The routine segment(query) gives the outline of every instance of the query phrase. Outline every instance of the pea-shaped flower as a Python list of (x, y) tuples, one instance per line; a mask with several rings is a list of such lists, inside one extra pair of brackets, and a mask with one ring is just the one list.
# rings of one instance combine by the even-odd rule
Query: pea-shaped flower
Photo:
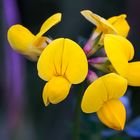
[(31, 60), (36, 61), (38, 60), (38, 58), (43, 50), (47, 45), (48, 41), (49, 43), (49, 38), (43, 36), (43, 34), (47, 32), (50, 28), (56, 24), (61, 21), (61, 13), (56, 13), (58, 14), (55, 14), (46, 20), (42, 25), (39, 32), (35, 35), (31, 33), (28, 29), (23, 26), (19, 24), (14, 25), (9, 28), (8, 33), (8, 40), (12, 48), (16, 51), (24, 55)]
[(46, 106), (50, 103), (55, 104), (60, 102), (66, 98), (68, 94), (72, 84), (77, 84), (82, 82), (86, 77), (88, 70), (88, 65), (86, 56), (84, 52), (80, 47), (80, 46), (70, 39), (60, 38), (51, 42), (44, 50), (40, 56), (40, 57), (37, 64), (38, 73), (40, 77), (41, 78), (46, 81), (48, 81), (45, 86), (43, 92), (43, 100)]
[(127, 85), (136, 86), (140, 86), (140, 73), (139, 75), (140, 67), (140, 63), (139, 61), (135, 62), (128, 62), (133, 59), (134, 55), (134, 50), (133, 46), (130, 41), (129, 41), (125, 38), (123, 36), (110, 34), (106, 34), (104, 38), (104, 47), (107, 57), (110, 62), (105, 65), (111, 65), (111, 68), (109, 72), (115, 72), (113, 73), (107, 74), (94, 81), (87, 89), (83, 97), (82, 104), (82, 110), (87, 113), (97, 112), (97, 114), (100, 120), (105, 124), (111, 128), (118, 130), (122, 130), (124, 128), (125, 120), (125, 109), (123, 105), (119, 100), (119, 98), (123, 96), (127, 88)]
[(106, 35), (104, 39), (104, 43), (105, 51), (109, 60), (117, 73), (123, 77), (128, 81), (128, 85), (135, 86), (140, 86), (140, 61), (134, 62), (128, 62), (133, 59), (134, 55), (134, 50), (133, 46), (130, 41), (129, 41), (125, 38), (121, 36), (108, 34), (109, 35)]
[(86, 19), (92, 23), (97, 27), (95, 31), (95, 32), (100, 33), (108, 34), (106, 33), (117, 34), (125, 37), (127, 36), (130, 29), (130, 28), (126, 20), (126, 15), (124, 14), (117, 16), (112, 17), (107, 20), (100, 16), (88, 10), (84, 10), (82, 11), (81, 12), (81, 13)]
[(126, 112), (124, 106), (119, 100), (119, 98), (123, 96), (126, 91), (127, 87), (127, 80), (120, 76), (114, 73), (110, 73), (99, 78), (92, 83), (87, 89), (84, 94), (82, 101), (81, 107), (84, 113), (92, 113), (97, 112), (97, 114), (100, 120), (106, 125), (111, 128), (118, 130), (123, 130), (126, 118)]

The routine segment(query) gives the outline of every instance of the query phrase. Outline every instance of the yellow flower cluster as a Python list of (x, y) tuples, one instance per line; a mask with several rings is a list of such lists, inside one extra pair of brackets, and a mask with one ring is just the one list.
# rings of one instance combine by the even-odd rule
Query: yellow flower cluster
[(105, 124), (111, 128), (118, 130), (123, 130), (125, 122), (126, 116), (126, 112), (124, 106), (119, 100), (119, 98), (123, 96), (127, 89), (127, 85), (136, 86), (140, 86), (140, 73), (139, 75), (140, 67), (140, 62), (128, 62), (133, 59), (134, 54), (134, 50), (133, 45), (124, 37), (127, 37), (130, 28), (126, 20), (125, 21), (126, 15), (122, 15), (113, 17), (107, 20), (95, 14), (88, 10), (85, 10), (81, 12), (83, 16), (91, 22), (96, 25), (95, 34), (96, 32), (104, 34), (102, 35), (103, 43), (105, 51), (106, 54), (113, 67), (114, 71), (113, 73), (110, 73), (103, 76), (94, 81), (87, 89), (83, 97), (82, 104), (82, 110), (87, 113), (97, 112), (97, 114), (100, 120)]
[[(84, 94), (81, 105), (83, 112), (87, 113), (91, 113), (96, 112), (100, 120), (106, 125), (111, 128), (118, 130), (123, 130), (125, 124), (126, 114), (124, 105), (120, 102), (119, 98), (123, 96), (127, 89), (127, 85), (136, 86), (140, 86), (140, 76), (139, 72), (140, 68), (140, 62), (128, 62), (133, 59), (134, 53), (134, 49), (131, 43), (125, 38), (128, 34), (130, 28), (126, 20), (126, 15), (122, 15), (113, 17), (107, 20), (95, 14), (88, 10), (81, 11), (81, 13), (84, 17), (96, 26), (96, 28), (93, 34), (97, 36), (100, 34), (102, 34), (101, 38), (98, 43), (102, 43), (104, 47), (105, 52), (114, 70), (107, 74), (97, 79), (89, 85)], [(45, 86), (43, 92), (43, 101), (46, 106), (51, 103), (55, 104), (60, 102), (66, 98), (70, 90), (72, 84), (78, 84), (84, 81), (88, 73), (88, 65), (87, 56), (79, 45), (73, 41), (67, 38), (59, 38), (52, 41), (48, 38), (43, 36), (43, 34), (56, 24), (61, 21), (61, 13), (57, 13), (45, 21), (42, 26), (38, 34), (34, 35), (27, 29), (21, 25), (13, 25), (8, 31), (8, 40), (12, 48), (18, 52), (37, 62), (38, 74), (42, 80), (48, 81)]]

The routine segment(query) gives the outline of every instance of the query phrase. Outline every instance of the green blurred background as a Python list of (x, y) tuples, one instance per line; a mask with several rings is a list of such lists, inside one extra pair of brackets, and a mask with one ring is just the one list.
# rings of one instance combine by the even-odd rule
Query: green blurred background
[[(11, 48), (7, 45), (5, 45), (7, 40), (6, 35), (8, 27), (7, 22), (4, 11), (5, 10), (4, 3), (5, 0), (0, 0), (0, 35), (1, 33), (0, 42), (0, 112), (0, 140), (71, 140), (72, 138), (74, 117), (75, 99), (78, 93), (70, 94), (68, 98), (64, 101), (56, 105), (51, 105), (45, 109), (42, 99), (42, 89), (45, 83), (40, 79), (37, 75), (36, 63), (29, 61), (22, 56), (18, 56), (20, 60), (20, 64), (22, 68), (22, 72), (18, 75), (21, 75), (22, 85), (23, 90), (19, 95), (15, 95), (12, 89), (8, 89), (7, 81), (11, 84), (15, 83), (18, 89), (18, 82), (15, 76), (12, 80), (8, 80), (9, 76), (14, 74), (13, 73), (12, 69), (17, 67), (14, 63), (8, 67), (8, 60), (11, 64), (11, 56), (7, 55), (5, 47), (8, 46), (11, 53), (12, 52)], [(84, 9), (88, 9), (106, 18), (123, 13), (125, 13), (128, 15), (127, 19), (131, 27), (130, 33), (128, 37), (134, 45), (136, 51), (135, 54), (135, 60), (140, 60), (140, 0), (17, 0), (16, 3), (18, 7), (19, 12), (18, 12), (21, 24), (29, 29), (35, 34), (38, 32), (40, 27), (44, 20), (53, 14), (60, 11), (63, 15), (62, 22), (48, 31), (46, 35), (50, 36), (53, 38), (63, 37), (67, 37), (76, 41), (77, 43), (80, 36), (86, 39), (89, 37), (94, 26), (83, 18), (80, 14), (80, 11)], [(81, 114), (81, 140), (105, 140), (103, 139), (116, 140), (135, 139), (139, 140), (140, 138), (134, 138), (130, 136), (126, 135), (117, 134), (108, 138), (106, 138), (101, 135), (101, 131), (106, 128), (99, 122), (98, 127), (92, 120), (88, 120), (89, 116)], [(130, 103), (132, 107), (132, 115), (130, 120), (140, 115), (140, 88), (132, 88), (131, 86), (130, 90), (132, 91), (132, 97)], [(9, 70), (9, 74), (8, 76), (6, 72), (7, 66)], [(7, 0), (7, 4), (10, 8), (10, 1)], [(87, 134), (84, 134), (84, 129)], [(88, 123), (85, 125), (82, 123)]]

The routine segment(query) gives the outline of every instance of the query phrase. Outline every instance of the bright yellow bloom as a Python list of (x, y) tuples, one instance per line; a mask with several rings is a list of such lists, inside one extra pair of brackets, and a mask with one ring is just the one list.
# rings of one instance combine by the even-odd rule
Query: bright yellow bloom
[(123, 96), (126, 91), (127, 87), (127, 80), (120, 76), (114, 73), (109, 73), (111, 74), (108, 74), (99, 78), (92, 83), (87, 89), (84, 94), (82, 101), (81, 107), (84, 113), (90, 113), (97, 112), (97, 114), (100, 120), (106, 125), (111, 128), (118, 130), (123, 130), (125, 122), (126, 117), (126, 113), (125, 109), (123, 105), (119, 100), (119, 98)]
[(108, 35), (105, 36), (104, 41), (104, 45), (107, 56), (114, 68), (117, 72), (118, 74), (127, 79), (129, 85), (134, 86), (140, 86), (140, 62), (127, 62), (133, 59), (134, 53), (134, 49), (132, 44), (125, 38), (121, 36), (108, 34)]
[(14, 25), (13, 26), (9, 28), (8, 33), (8, 40), (12, 48), (18, 52), (26, 56), (30, 59), (34, 61), (36, 61), (45, 47), (46, 47), (48, 39), (47, 37), (43, 37), (43, 34), (47, 32), (50, 28), (56, 24), (61, 21), (61, 13), (56, 13), (58, 14), (55, 14), (46, 20), (42, 25), (38, 34), (36, 35), (32, 34), (28, 29), (23, 26), (18, 24)]
[(66, 98), (69, 92), (72, 83), (73, 84), (77, 84), (82, 82), (86, 77), (88, 70), (88, 65), (85, 53), (83, 51), (78, 44), (77, 44), (73, 41), (69, 39), (60, 38), (51, 42), (44, 50), (40, 56), (37, 66), (39, 76), (43, 79), (43, 80), (48, 81), (45, 86), (43, 92), (43, 100), (46, 106), (50, 103), (55, 104), (60, 102)]
[(112, 17), (107, 20), (102, 17), (98, 16), (100, 15), (95, 14), (92, 12), (88, 10), (85, 10), (81, 11), (81, 14), (89, 21), (95, 25), (96, 25), (97, 28), (96, 28), (95, 32), (107, 34), (108, 33), (112, 34), (116, 34), (126, 37), (128, 34), (130, 28), (126, 20), (126, 15), (124, 14), (117, 16)]

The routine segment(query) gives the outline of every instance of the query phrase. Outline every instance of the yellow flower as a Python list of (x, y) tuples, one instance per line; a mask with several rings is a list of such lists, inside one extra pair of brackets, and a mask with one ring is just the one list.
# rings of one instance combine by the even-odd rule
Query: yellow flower
[(82, 101), (81, 107), (84, 113), (90, 113), (97, 112), (97, 114), (100, 120), (107, 126), (116, 130), (123, 130), (126, 118), (126, 112), (124, 106), (119, 100), (120, 97), (123, 96), (127, 88), (127, 80), (120, 76), (114, 73), (109, 73), (111, 74), (108, 74), (99, 78), (92, 83), (87, 89), (84, 94)]
[(43, 37), (43, 34), (49, 30), (50, 28), (56, 24), (61, 21), (61, 13), (56, 13), (58, 14), (55, 14), (46, 20), (42, 25), (38, 34), (36, 35), (32, 34), (28, 29), (23, 26), (19, 24), (14, 25), (9, 28), (8, 33), (8, 40), (12, 48), (18, 52), (24, 55), (30, 59), (34, 61), (36, 61), (45, 47), (46, 47), (48, 39), (47, 37)]
[(109, 33), (112, 34), (116, 34), (126, 37), (128, 34), (130, 28), (126, 20), (126, 15), (124, 14), (117, 16), (112, 17), (107, 20), (102, 17), (98, 16), (100, 15), (95, 14), (88, 10), (85, 10), (81, 11), (81, 13), (86, 19), (92, 23), (97, 27), (95, 31), (95, 32), (99, 33), (103, 33), (105, 34)]
[(108, 34), (108, 35), (105, 36), (104, 41), (104, 45), (107, 56), (117, 73), (126, 79), (127, 79), (128, 83), (128, 85), (135, 86), (140, 86), (140, 63), (139, 61), (135, 62), (128, 62), (133, 59), (134, 55), (134, 49), (132, 44), (125, 38), (121, 36)]
[(50, 103), (55, 104), (60, 102), (66, 98), (69, 92), (71, 85), (81, 83), (86, 77), (88, 70), (88, 65), (85, 53), (83, 51), (78, 44), (77, 44), (73, 41), (69, 39), (60, 38), (51, 42), (44, 50), (40, 56), (37, 64), (38, 74), (43, 80), (48, 81), (45, 86), (43, 92), (43, 100), (46, 106)]

